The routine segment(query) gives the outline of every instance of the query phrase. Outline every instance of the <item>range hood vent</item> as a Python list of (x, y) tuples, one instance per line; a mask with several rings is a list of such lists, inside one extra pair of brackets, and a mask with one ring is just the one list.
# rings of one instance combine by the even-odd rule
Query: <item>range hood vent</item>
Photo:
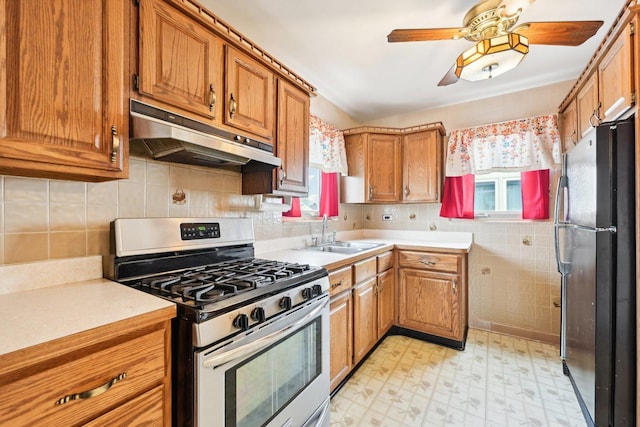
[(249, 138), (213, 127), (207, 124), (190, 119), (135, 100), (131, 100), (131, 116), (133, 132), (132, 143), (139, 143), (143, 145), (146, 153), (156, 160), (210, 167), (231, 169), (240, 171), (267, 170), (281, 166), (281, 160), (272, 153), (273, 146)]

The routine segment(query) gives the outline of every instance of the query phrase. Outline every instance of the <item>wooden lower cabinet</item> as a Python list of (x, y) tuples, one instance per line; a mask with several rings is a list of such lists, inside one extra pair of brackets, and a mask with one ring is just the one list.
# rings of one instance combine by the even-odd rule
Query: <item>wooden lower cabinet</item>
[(395, 319), (395, 269), (391, 268), (378, 275), (377, 280), (377, 312), (378, 316), (377, 329), (377, 335), (380, 340), (389, 330), (393, 326)]
[(463, 347), (465, 335), (468, 323), (467, 302), (467, 262), (466, 255), (444, 254), (415, 251), (400, 251), (398, 255), (399, 271), (399, 283), (398, 326), (457, 342)]
[(362, 359), (377, 342), (377, 322), (376, 277), (374, 276), (355, 286), (353, 291), (354, 307), (354, 351), (353, 356), (355, 365), (361, 361)]
[(348, 374), (351, 370), (352, 366), (353, 348), (353, 332), (352, 328), (353, 318), (353, 310), (352, 291), (349, 290), (336, 297), (332, 297), (330, 305), (330, 387), (332, 391)]
[(171, 331), (170, 319), (176, 311), (172, 309), (165, 312), (145, 315), (101, 327), (15, 352), (1, 357), (3, 364), (0, 368), (0, 426), (21, 426), (124, 425), (131, 426), (150, 425), (171, 426), (171, 383), (170, 379)]

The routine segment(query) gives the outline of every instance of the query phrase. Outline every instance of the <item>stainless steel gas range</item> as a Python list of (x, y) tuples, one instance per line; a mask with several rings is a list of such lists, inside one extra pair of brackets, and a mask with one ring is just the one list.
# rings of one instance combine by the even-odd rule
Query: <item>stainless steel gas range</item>
[(150, 218), (146, 219), (116, 219), (112, 224), (112, 254), (106, 265), (107, 276), (121, 283), (175, 302), (178, 314), (172, 329), (173, 409), (175, 426), (247, 427), (266, 426), (329, 426), (329, 284), (326, 270), (308, 265), (272, 261), (254, 258), (252, 220), (243, 218)]

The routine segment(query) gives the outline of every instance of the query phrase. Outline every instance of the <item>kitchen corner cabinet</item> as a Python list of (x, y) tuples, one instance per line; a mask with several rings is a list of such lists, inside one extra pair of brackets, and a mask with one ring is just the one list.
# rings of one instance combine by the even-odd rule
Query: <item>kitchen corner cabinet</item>
[(273, 140), (275, 105), (274, 89), (275, 83), (274, 74), (268, 68), (246, 54), (227, 44), (226, 49), (225, 82), (225, 111), (224, 122), (236, 128), (241, 129), (261, 137), (269, 142)]
[(125, 95), (128, 85), (129, 0), (103, 0), (39, 2), (20, 0), (0, 0), (0, 118), (0, 173), (4, 174), (89, 181), (99, 181), (128, 177), (128, 99)]
[(417, 203), (436, 202), (440, 200), (443, 169), (443, 140), (444, 130), (441, 124), (437, 123), (404, 129), (378, 128), (358, 128), (345, 131), (345, 142), (348, 164), (349, 176), (341, 178), (341, 203)]
[(450, 254), (429, 252), (400, 250), (398, 254), (399, 274), (399, 287), (398, 322), (399, 326), (455, 342), (462, 347), (468, 323), (467, 292), (467, 254)]
[(123, 321), (93, 329), (19, 351), (4, 357), (3, 364), (0, 368), (0, 425), (31, 425), (62, 426), (81, 425), (98, 426), (115, 424), (131, 426), (152, 425), (171, 426), (171, 382), (170, 378), (171, 342), (171, 328), (170, 319), (174, 313), (173, 309), (153, 312)]
[(140, 0), (139, 7), (139, 75), (138, 88), (142, 100), (149, 98), (168, 105), (178, 112), (186, 111), (198, 115), (201, 120), (212, 121), (221, 119), (224, 92), (223, 83), (224, 53), (224, 43), (206, 28), (162, 0)]

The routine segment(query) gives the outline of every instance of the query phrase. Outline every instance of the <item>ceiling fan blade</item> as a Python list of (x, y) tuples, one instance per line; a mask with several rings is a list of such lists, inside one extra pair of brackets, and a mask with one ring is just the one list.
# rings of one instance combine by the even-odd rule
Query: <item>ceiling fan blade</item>
[(536, 1), (534, 0), (503, 0), (497, 8), (499, 11), (502, 7), (504, 16), (512, 16), (520, 11), (521, 12), (525, 10), (530, 5)]
[(429, 29), (395, 29), (387, 36), (388, 42), (426, 41), (435, 40), (458, 39), (464, 37), (467, 31), (467, 28), (433, 28)]
[(455, 68), (456, 68), (455, 64), (454, 64), (445, 75), (438, 84), (438, 86), (448, 86), (448, 85), (456, 83), (459, 79), (457, 75), (455, 73)]
[(578, 46), (594, 35), (602, 25), (604, 21), (560, 21), (556, 22), (532, 22), (521, 24), (510, 31), (524, 36), (528, 38), (530, 44)]

